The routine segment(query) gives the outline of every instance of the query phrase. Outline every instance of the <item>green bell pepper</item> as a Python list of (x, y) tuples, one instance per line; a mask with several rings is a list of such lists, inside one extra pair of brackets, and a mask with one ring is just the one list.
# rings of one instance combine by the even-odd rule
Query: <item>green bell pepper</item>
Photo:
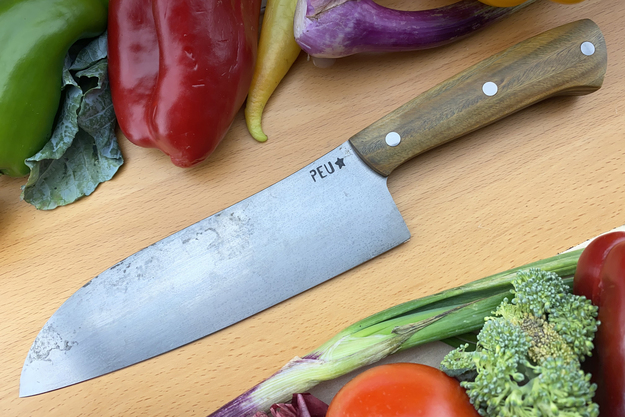
[(65, 57), (70, 47), (79, 39), (97, 36), (106, 31), (108, 0), (0, 0), (0, 173), (15, 177), (25, 176), (30, 172), (24, 161), (41, 150), (50, 138), (61, 96), (62, 76)]

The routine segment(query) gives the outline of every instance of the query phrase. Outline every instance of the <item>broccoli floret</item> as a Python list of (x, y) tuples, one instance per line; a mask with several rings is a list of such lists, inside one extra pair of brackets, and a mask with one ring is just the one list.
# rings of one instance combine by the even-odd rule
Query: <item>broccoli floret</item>
[(517, 276), (513, 283), (515, 296), (512, 303), (518, 306), (521, 311), (539, 317), (558, 309), (563, 302), (571, 295), (565, 283), (557, 274), (534, 268), (517, 272)]
[(549, 322), (557, 333), (561, 335), (581, 360), (590, 355), (594, 347), (593, 340), (595, 334), (599, 323), (596, 319), (597, 315), (597, 307), (584, 297), (569, 296), (561, 305), (558, 309), (550, 313), (549, 318)]
[(448, 375), (461, 381), (473, 381), (477, 375), (476, 364), (474, 360), (474, 352), (465, 352), (469, 345), (467, 343), (448, 353), (443, 364), (441, 362), (441, 369)]
[(465, 345), (449, 353), (441, 364), (441, 369), (451, 376), (463, 376), (461, 384), (466, 390), (471, 402), (483, 417), (595, 417), (599, 415), (598, 406), (592, 401), (597, 385), (590, 383), (590, 375), (583, 372), (580, 363), (593, 349), (593, 340), (597, 327), (597, 307), (584, 297), (573, 295), (562, 279), (555, 274), (537, 269), (518, 271), (515, 281), (512, 300), (505, 299), (491, 317), (487, 317), (484, 325), (478, 336), (476, 350), (468, 353)]

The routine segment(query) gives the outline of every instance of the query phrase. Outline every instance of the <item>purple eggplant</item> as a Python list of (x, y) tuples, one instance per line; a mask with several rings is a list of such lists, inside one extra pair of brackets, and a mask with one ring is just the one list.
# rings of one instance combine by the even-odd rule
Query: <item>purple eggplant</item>
[(302, 49), (311, 56), (322, 58), (338, 58), (365, 52), (390, 52), (419, 50), (437, 47), (459, 40), (517, 11), (536, 0), (529, 0), (519, 6), (506, 8), (489, 6), (476, 0), (461, 0), (453, 4), (433, 9), (414, 11), (403, 11), (386, 8), (370, 0), (298, 0), (295, 13), (294, 24), (295, 39)]

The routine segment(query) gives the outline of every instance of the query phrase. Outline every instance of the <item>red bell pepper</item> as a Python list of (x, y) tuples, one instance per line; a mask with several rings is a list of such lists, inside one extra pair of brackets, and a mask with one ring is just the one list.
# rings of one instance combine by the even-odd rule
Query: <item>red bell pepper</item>
[(137, 146), (158, 148), (168, 155), (174, 164), (181, 167), (189, 167), (202, 161), (212, 153), (226, 134), (245, 99), (251, 82), (257, 53), (258, 29), (261, 0), (222, 1), (217, 0), (111, 0), (109, 6), (108, 47), (110, 84), (113, 104), (120, 128), (126, 137)]
[(582, 253), (579, 259), (573, 283), (573, 293), (585, 296), (598, 306), (598, 319), (601, 323), (595, 337), (595, 348), (587, 369), (593, 374), (593, 381), (598, 385), (596, 401), (599, 406), (601, 415), (613, 417), (625, 417), (625, 232), (613, 232), (600, 236), (592, 241)]
[(612, 232), (600, 236), (593, 240), (583, 251), (578, 261), (573, 284), (573, 293), (585, 296), (598, 306), (600, 299), (602, 284), (600, 278), (602, 266), (608, 254), (613, 247), (619, 243), (625, 241), (625, 232)]

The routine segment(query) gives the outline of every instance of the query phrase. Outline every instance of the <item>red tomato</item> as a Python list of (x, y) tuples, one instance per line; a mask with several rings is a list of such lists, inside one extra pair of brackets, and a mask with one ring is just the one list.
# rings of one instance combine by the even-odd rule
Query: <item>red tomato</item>
[(426, 365), (410, 363), (396, 363), (373, 367), (358, 375), (344, 386), (336, 395), (330, 404), (326, 417), (481, 417), (470, 403), (467, 394), (457, 381), (436, 368)]

